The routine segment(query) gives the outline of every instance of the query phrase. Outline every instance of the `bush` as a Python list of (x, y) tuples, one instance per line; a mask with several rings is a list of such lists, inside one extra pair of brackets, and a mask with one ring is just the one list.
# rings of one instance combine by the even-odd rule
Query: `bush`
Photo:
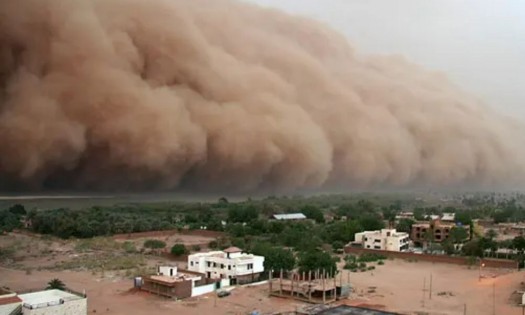
[(179, 256), (184, 255), (189, 253), (186, 247), (182, 244), (175, 244), (171, 249), (171, 254), (173, 254), (175, 256)]
[(127, 241), (122, 244), (122, 246), (123, 250), (127, 253), (136, 253), (137, 251), (137, 250), (134, 243), (129, 241)]
[(375, 266), (369, 266), (368, 265), (367, 270), (374, 270), (375, 268)]
[(144, 246), (145, 248), (156, 249), (166, 248), (166, 244), (164, 241), (152, 239), (151, 239), (144, 241)]
[(201, 250), (201, 249), (200, 245), (193, 245), (192, 248), (193, 251), (197, 252)]
[(353, 270), (358, 268), (358, 264), (354, 262), (347, 262), (344, 266), (343, 268), (349, 270), (347, 269)]
[(217, 249), (218, 247), (218, 242), (214, 240), (215, 241), (210, 241), (208, 245), (209, 248), (212, 249)]
[(366, 266), (367, 266), (365, 262), (360, 262), (359, 264), (359, 268), (366, 268)]
[(360, 255), (358, 260), (361, 262), (374, 262), (379, 260), (383, 260), (387, 258), (386, 256), (380, 254), (372, 253), (364, 253)]
[(379, 265), (383, 265), (386, 263), (382, 260), (380, 260), (380, 262), (379, 260), (377, 264)]

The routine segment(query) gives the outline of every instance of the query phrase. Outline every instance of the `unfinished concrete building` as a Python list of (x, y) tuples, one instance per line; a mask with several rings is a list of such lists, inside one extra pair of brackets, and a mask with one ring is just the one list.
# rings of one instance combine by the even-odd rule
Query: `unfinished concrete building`
[(338, 280), (336, 276), (330, 276), (328, 272), (324, 271), (301, 273), (294, 272), (285, 277), (281, 270), (278, 277), (272, 277), (272, 272), (269, 272), (269, 295), (284, 298), (290, 298), (310, 303), (320, 304), (326, 304), (334, 302), (339, 299), (349, 297), (350, 287), (347, 283), (343, 284), (342, 277)]

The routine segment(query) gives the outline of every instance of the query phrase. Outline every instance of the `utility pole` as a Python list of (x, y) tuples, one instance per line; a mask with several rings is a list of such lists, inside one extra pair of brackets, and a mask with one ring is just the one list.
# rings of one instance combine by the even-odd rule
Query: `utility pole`
[(432, 294), (432, 272), (430, 275), (429, 293), (429, 300), (431, 300)]
[(467, 313), (467, 306), (468, 305), (464, 304), (464, 309), (463, 314), (466, 315)]
[(424, 309), (425, 306), (425, 293), (426, 281), (426, 277), (424, 277), (423, 285), (422, 294), (422, 305)]
[(495, 281), (493, 284), (493, 315), (496, 315), (496, 310), (495, 295)]

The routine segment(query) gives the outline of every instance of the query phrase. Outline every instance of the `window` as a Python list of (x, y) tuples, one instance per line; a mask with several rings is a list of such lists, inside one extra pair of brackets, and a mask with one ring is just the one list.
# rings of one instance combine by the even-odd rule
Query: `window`
[(191, 266), (194, 266), (194, 262), (192, 260), (190, 263)]
[(231, 270), (231, 265), (228, 265), (228, 270)]
[(247, 267), (248, 271), (249, 270), (253, 269), (253, 264), (248, 264)]
[(435, 232), (435, 233), (439, 233), (440, 235), (441, 231), (440, 229), (436, 229)]
[(215, 261), (213, 264), (214, 269), (216, 266), (217, 268), (217, 263)]
[(372, 246), (368, 245), (365, 247), (369, 248)]
[(207, 262), (207, 267), (211, 267), (211, 262)]
[(387, 237), (390, 237), (391, 236), (391, 232), (387, 232)]
[(224, 269), (225, 267), (224, 263), (223, 265), (222, 263), (220, 266), (221, 269)]
[(366, 242), (368, 240), (367, 237), (364, 237), (364, 241)]
[(381, 247), (376, 245), (375, 247), (374, 245), (374, 249), (381, 249)]

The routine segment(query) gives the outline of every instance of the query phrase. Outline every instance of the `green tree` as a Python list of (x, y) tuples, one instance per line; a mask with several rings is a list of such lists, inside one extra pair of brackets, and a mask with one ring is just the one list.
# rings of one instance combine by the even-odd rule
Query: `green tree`
[(373, 214), (366, 214), (359, 219), (359, 223), (362, 228), (366, 231), (370, 231), (379, 230), (383, 228), (384, 228), (384, 223), (381, 218), (377, 215)]
[(45, 290), (51, 290), (56, 289), (61, 290), (65, 290), (66, 288), (65, 284), (60, 280), (60, 279), (56, 278), (49, 281)]
[(497, 236), (497, 232), (493, 229), (489, 229), (486, 233), (486, 237), (490, 239), (491, 240), (495, 239)]
[(308, 218), (314, 220), (318, 223), (324, 223), (325, 221), (323, 213), (319, 208), (313, 205), (306, 205), (301, 208), (301, 212)]
[(265, 270), (269, 271), (274, 269), (274, 272), (280, 271), (281, 269), (286, 272), (294, 269), (296, 263), (296, 259), (292, 251), (284, 248), (272, 246), (271, 244), (264, 242), (260, 242), (255, 244), (251, 252), (256, 255), (260, 255), (265, 257), (264, 266)]
[(189, 253), (188, 249), (182, 244), (176, 244), (174, 245), (173, 245), (170, 252), (171, 252), (171, 254), (175, 256), (179, 256), (184, 255)]
[(450, 239), (453, 244), (456, 244), (461, 243), (466, 240), (468, 239), (468, 234), (465, 228), (461, 227), (454, 227), (450, 230), (449, 234), (448, 239)]
[(401, 218), (396, 226), (396, 230), (400, 232), (404, 232), (409, 233), (411, 232), (411, 228), (415, 221), (411, 219), (403, 218), (402, 220)]
[(318, 270), (322, 272), (325, 272), (331, 276), (333, 276), (337, 272), (336, 261), (331, 255), (323, 251), (317, 250), (310, 250), (312, 251), (301, 252), (299, 255), (298, 268), (299, 266), (299, 272), (314, 272)]

